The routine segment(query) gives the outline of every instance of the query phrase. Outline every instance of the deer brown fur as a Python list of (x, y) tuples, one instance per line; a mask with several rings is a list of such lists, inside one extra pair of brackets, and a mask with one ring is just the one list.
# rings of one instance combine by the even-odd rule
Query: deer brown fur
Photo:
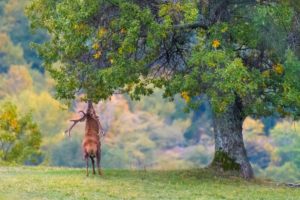
[(98, 117), (93, 107), (92, 101), (88, 101), (88, 107), (86, 113), (82, 111), (79, 111), (84, 114), (84, 116), (77, 120), (70, 120), (74, 123), (73, 124), (67, 131), (66, 129), (66, 133), (68, 132), (70, 137), (70, 132), (72, 129), (77, 123), (85, 120), (86, 121), (85, 128), (85, 134), (82, 142), (83, 156), (86, 162), (86, 175), (89, 176), (88, 167), (89, 158), (91, 159), (93, 170), (93, 174), (95, 174), (95, 158), (98, 170), (99, 175), (102, 175), (101, 166), (100, 167), (101, 154), (101, 150), (100, 133), (104, 133)]

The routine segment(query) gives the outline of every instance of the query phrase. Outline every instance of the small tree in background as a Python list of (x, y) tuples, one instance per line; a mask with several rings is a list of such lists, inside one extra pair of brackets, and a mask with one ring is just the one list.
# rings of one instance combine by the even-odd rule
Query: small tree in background
[[(101, 0), (70, 1), (32, 0), (27, 10), (32, 27), (46, 29), (51, 37), (49, 41), (36, 47), (45, 60), (45, 65), (57, 82), (57, 96), (63, 99), (74, 99), (78, 92), (86, 94), (86, 98), (96, 101), (108, 98), (115, 93), (129, 93), (133, 99), (139, 99), (141, 95), (151, 95), (154, 87), (164, 88), (165, 92), (164, 97), (171, 99), (177, 94), (181, 94), (191, 108), (196, 108), (201, 102), (198, 97), (202, 95), (206, 96), (212, 107), (215, 142), (215, 155), (212, 165), (223, 170), (236, 170), (244, 177), (249, 178), (253, 177), (252, 168), (247, 157), (242, 134), (242, 123), (247, 116), (257, 117), (273, 115), (280, 117), (288, 116), (298, 120), (300, 113), (300, 90), (299, 31), (300, 6), (297, 0), (272, 1), (190, 0), (149, 1)], [(52, 64), (61, 62), (60, 67)]]
[(26, 114), (20, 117), (17, 111), (17, 107), (10, 103), (6, 103), (1, 106), (0, 115), (0, 160), (7, 162), (14, 162), (24, 164), (37, 164), (42, 161), (40, 159), (41, 155), (40, 150), (41, 138), (41, 134), (37, 125), (33, 122), (30, 114)]

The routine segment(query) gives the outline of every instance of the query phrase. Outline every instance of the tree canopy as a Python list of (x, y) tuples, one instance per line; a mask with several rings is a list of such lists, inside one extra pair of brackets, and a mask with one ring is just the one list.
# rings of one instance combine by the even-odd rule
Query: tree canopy
[[(135, 99), (139, 99), (139, 95), (147, 95), (152, 93), (154, 87), (163, 87), (165, 91), (164, 96), (171, 98), (179, 92), (192, 108), (199, 104), (199, 96), (203, 94), (207, 95), (215, 112), (222, 112), (237, 99), (241, 99), (243, 106), (243, 116), (251, 115), (256, 116), (275, 114), (279, 116), (291, 116), (297, 119), (300, 115), (300, 88), (298, 83), (300, 78), (299, 41), (297, 34), (299, 30), (299, 3), (295, 1), (232, 1), (228, 0), (216, 1), (195, 1), (191, 0), (173, 1), (128, 1), (116, 0), (106, 1), (100, 0), (72, 1), (33, 0), (26, 10), (31, 22), (32, 27), (46, 29), (51, 37), (49, 41), (41, 45), (36, 45), (40, 53), (45, 59), (46, 67), (57, 81), (57, 94), (59, 98), (72, 99), (79, 93), (84, 93), (86, 97), (95, 101), (107, 98), (117, 92), (127, 92)], [(59, 62), (59, 67), (52, 64)]]

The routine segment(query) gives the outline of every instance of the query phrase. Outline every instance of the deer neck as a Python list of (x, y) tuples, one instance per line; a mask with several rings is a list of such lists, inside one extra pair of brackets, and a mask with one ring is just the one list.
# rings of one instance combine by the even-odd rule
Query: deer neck
[(98, 134), (99, 132), (99, 126), (97, 120), (92, 117), (88, 115), (86, 121), (85, 133), (86, 135), (91, 134)]

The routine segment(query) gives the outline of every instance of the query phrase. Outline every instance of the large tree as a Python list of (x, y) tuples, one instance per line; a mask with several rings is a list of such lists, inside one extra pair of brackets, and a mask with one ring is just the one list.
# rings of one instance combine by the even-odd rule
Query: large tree
[(248, 116), (256, 117), (274, 115), (280, 117), (289, 116), (297, 119), (300, 115), (300, 63), (298, 59), (299, 53), (299, 1), (295, 0), (261, 1), (253, 0), (118, 0), (33, 0), (26, 10), (33, 28), (46, 29), (51, 37), (46, 43), (36, 46), (44, 59), (46, 68), (57, 81), (57, 97), (64, 99), (73, 99), (78, 94), (85, 94), (86, 98), (95, 101), (108, 98), (115, 93), (128, 93), (134, 99), (138, 99), (142, 95), (150, 95), (155, 87), (163, 88), (165, 97), (171, 99), (177, 94), (181, 94), (191, 108), (197, 108), (204, 96), (209, 100), (214, 114), (215, 156), (212, 165), (225, 170), (237, 170), (245, 178), (253, 178), (253, 172), (248, 160), (243, 142), (242, 127), (244, 119)]

